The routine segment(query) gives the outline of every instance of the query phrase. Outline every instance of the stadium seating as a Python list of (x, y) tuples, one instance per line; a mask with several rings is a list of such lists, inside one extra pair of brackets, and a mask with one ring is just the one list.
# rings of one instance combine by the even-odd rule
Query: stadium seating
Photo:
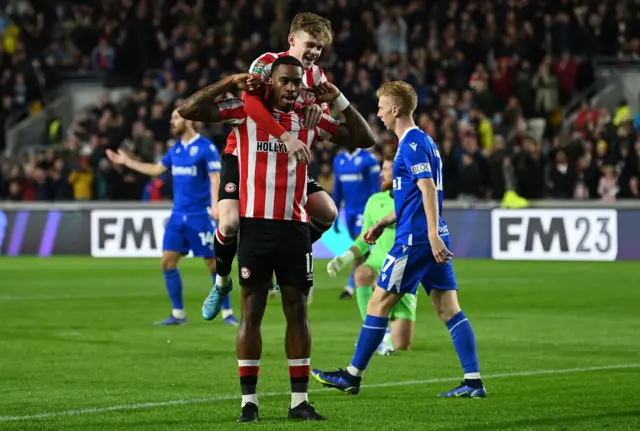
[[(152, 181), (128, 170), (113, 168), (104, 157), (104, 148), (124, 146), (145, 160), (156, 161), (171, 142), (168, 126), (168, 115), (183, 97), (229, 73), (247, 70), (251, 61), (264, 51), (284, 51), (289, 19), (302, 8), (331, 18), (336, 38), (319, 61), (331, 79), (368, 118), (379, 139), (377, 154), (396, 142), (375, 120), (377, 85), (397, 78), (413, 84), (419, 94), (418, 125), (434, 137), (443, 155), (446, 199), (475, 200), (500, 199), (508, 189), (525, 198), (594, 199), (639, 198), (640, 145), (636, 145), (634, 115), (628, 107), (619, 115), (583, 107), (573, 127), (560, 127), (561, 107), (594, 81), (590, 58), (599, 55), (631, 55), (638, 44), (631, 32), (608, 24), (614, 4), (591, 9), (587, 0), (580, 7), (544, 9), (536, 2), (452, 2), (448, 9), (437, 6), (442, 2), (398, 1), (285, 2), (264, 0), (245, 3), (222, 0), (200, 2), (168, 1), (159, 9), (149, 10), (146, 2), (123, 2), (122, 9), (113, 9), (107, 1), (71, 5), (61, 2), (45, 10), (37, 10), (28, 1), (18, 2), (26, 7), (7, 6), (0, 15), (0, 30), (3, 34), (0, 67), (0, 91), (3, 96), (2, 122), (21, 107), (39, 108), (44, 90), (58, 82), (62, 71), (92, 69), (107, 74), (109, 84), (135, 85), (135, 94), (115, 105), (101, 101), (62, 130), (54, 127), (41, 145), (3, 162), (0, 174), (0, 199), (25, 200), (64, 200), (85, 197), (108, 200), (171, 199), (170, 178)], [(337, 149), (329, 143), (317, 146), (310, 172), (329, 190), (332, 186), (331, 160)], [(205, 127), (202, 131), (223, 148), (228, 127)], [(70, 173), (77, 172), (85, 185), (69, 184)], [(89, 187), (89, 197), (79, 192)]]

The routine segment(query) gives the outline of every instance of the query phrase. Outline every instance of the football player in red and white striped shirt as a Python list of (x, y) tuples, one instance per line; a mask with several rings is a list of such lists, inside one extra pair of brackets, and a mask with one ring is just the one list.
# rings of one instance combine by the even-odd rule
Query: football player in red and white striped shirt
[[(320, 56), (324, 47), (332, 42), (332, 33), (330, 21), (312, 13), (302, 13), (295, 16), (292, 21), (288, 38), (289, 50), (278, 53), (264, 53), (251, 64), (249, 72), (256, 78), (251, 80), (249, 88), (261, 82), (268, 82), (271, 74), (273, 63), (279, 56), (290, 55), (301, 61), (305, 70), (303, 76), (303, 88), (297, 101), (304, 107), (304, 127), (311, 128), (317, 125), (323, 112), (329, 116), (331, 113), (326, 103), (317, 103), (314, 93), (303, 90), (328, 82), (323, 70), (315, 63)], [(230, 133), (222, 159), (221, 184), (218, 207), (220, 218), (216, 237), (214, 242), (220, 277), (230, 274), (232, 262), (237, 250), (236, 235), (239, 223), (239, 203), (240, 181), (237, 164), (236, 134)], [(255, 92), (243, 93), (244, 110), (253, 121), (270, 135), (277, 138), (287, 146), (289, 153), (298, 154), (302, 162), (306, 163), (310, 158), (310, 152), (307, 146), (289, 132), (273, 118), (271, 112), (265, 107), (264, 94)], [(329, 229), (337, 218), (338, 211), (332, 199), (313, 178), (307, 177), (307, 193), (312, 243), (318, 240), (325, 231)]]
[[(230, 99), (215, 104), (215, 97), (228, 91), (231, 86), (242, 81), (244, 75), (234, 75), (195, 94), (185, 101), (178, 111), (185, 118), (207, 122), (225, 122), (233, 125), (238, 144), (237, 151), (242, 185), (240, 196), (240, 240), (238, 254), (239, 273), (242, 290), (242, 318), (237, 339), (237, 350), (242, 392), (242, 411), (239, 421), (245, 422), (258, 420), (258, 402), (256, 390), (261, 353), (260, 327), (274, 272), (281, 288), (283, 306), (287, 321), (286, 350), (289, 361), (290, 379), (292, 395), (289, 411), (289, 418), (309, 420), (324, 420), (308, 402), (308, 388), (311, 342), (306, 309), (307, 296), (313, 283), (313, 264), (307, 208), (307, 167), (290, 154), (283, 143), (271, 135), (247, 115), (242, 99)], [(366, 121), (349, 103), (336, 87), (328, 83), (318, 86), (319, 101), (330, 102), (342, 112), (348, 122), (341, 124), (324, 113), (317, 126), (308, 129), (304, 127), (304, 110), (296, 101), (303, 87), (303, 65), (292, 56), (282, 56), (274, 62), (269, 86), (271, 91), (268, 102), (273, 116), (287, 131), (309, 147), (319, 140), (331, 137), (335, 143), (357, 142), (364, 148), (375, 145), (375, 139)], [(203, 306), (203, 311), (211, 309), (219, 311), (219, 305), (232, 288), (228, 285), (214, 288)]]

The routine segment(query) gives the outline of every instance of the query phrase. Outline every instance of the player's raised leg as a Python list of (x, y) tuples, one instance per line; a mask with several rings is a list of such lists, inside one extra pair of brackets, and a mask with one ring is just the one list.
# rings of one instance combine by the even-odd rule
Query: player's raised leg
[[(172, 305), (172, 310), (170, 316), (164, 320), (156, 323), (157, 326), (168, 325), (179, 325), (187, 323), (186, 314), (184, 308), (182, 289), (182, 279), (178, 267), (178, 263), (181, 257), (180, 251), (164, 250), (162, 254), (161, 262), (162, 266), (166, 289)], [(175, 235), (175, 233), (165, 231), (165, 246), (167, 246), (167, 236)]]
[[(203, 305), (202, 315), (205, 320), (213, 320), (223, 309), (230, 309), (230, 298), (229, 294), (233, 288), (230, 274), (234, 258), (237, 251), (237, 235), (239, 223), (239, 176), (237, 156), (225, 153), (222, 157), (220, 183), (218, 194), (219, 200), (217, 204), (219, 220), (218, 226), (214, 236), (214, 247), (216, 259), (216, 268), (217, 274), (213, 288)], [(230, 315), (223, 311), (223, 318), (227, 319)]]
[(258, 420), (258, 408), (257, 387), (262, 347), (262, 341), (260, 328), (266, 306), (270, 282), (264, 282), (241, 287), (241, 312), (242, 317), (239, 327), (236, 344), (241, 389), (242, 395), (241, 414), (237, 422), (252, 422)]
[(309, 212), (310, 220), (311, 242), (312, 244), (321, 238), (324, 233), (329, 230), (338, 217), (338, 210), (332, 198), (320, 185), (317, 181), (310, 177), (307, 177), (307, 195), (308, 199), (307, 208)]
[[(222, 317), (225, 323), (234, 326), (238, 326), (239, 323), (234, 314), (231, 303), (231, 296), (227, 295), (222, 302)], [(215, 257), (209, 257), (204, 259), (207, 268), (211, 276), (212, 280), (212, 284), (215, 286), (217, 276), (216, 269), (217, 263)]]
[[(445, 290), (434, 288), (430, 293), (434, 307), (438, 316), (446, 325), (450, 333), (453, 344), (464, 372), (463, 382), (457, 387), (448, 392), (440, 393), (440, 397), (467, 397), (471, 398), (486, 397), (486, 390), (481, 379), (477, 352), (475, 335), (470, 322), (460, 307), (456, 290)], [(442, 267), (437, 270), (446, 270)]]

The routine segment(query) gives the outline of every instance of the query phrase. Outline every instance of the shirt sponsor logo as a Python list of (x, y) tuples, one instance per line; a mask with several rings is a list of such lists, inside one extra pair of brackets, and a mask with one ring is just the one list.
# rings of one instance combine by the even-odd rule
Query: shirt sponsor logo
[(425, 172), (431, 172), (431, 167), (429, 163), (418, 163), (420, 164), (412, 165), (410, 168), (413, 174), (417, 174)]
[(282, 143), (278, 141), (258, 141), (256, 144), (256, 151), (263, 152), (271, 152), (284, 153), (288, 153), (286, 146)]
[(197, 176), (198, 174), (197, 166), (172, 166), (172, 175), (175, 176)]

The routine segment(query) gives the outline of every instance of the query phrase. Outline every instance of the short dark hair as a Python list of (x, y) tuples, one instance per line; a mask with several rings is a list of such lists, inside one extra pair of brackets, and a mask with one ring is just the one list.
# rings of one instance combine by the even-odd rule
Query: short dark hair
[(304, 68), (301, 62), (296, 58), (292, 56), (286, 55), (287, 56), (282, 56), (277, 58), (274, 62), (272, 66), (272, 73), (281, 65), (286, 65), (290, 66), (299, 67), (304, 70)]

